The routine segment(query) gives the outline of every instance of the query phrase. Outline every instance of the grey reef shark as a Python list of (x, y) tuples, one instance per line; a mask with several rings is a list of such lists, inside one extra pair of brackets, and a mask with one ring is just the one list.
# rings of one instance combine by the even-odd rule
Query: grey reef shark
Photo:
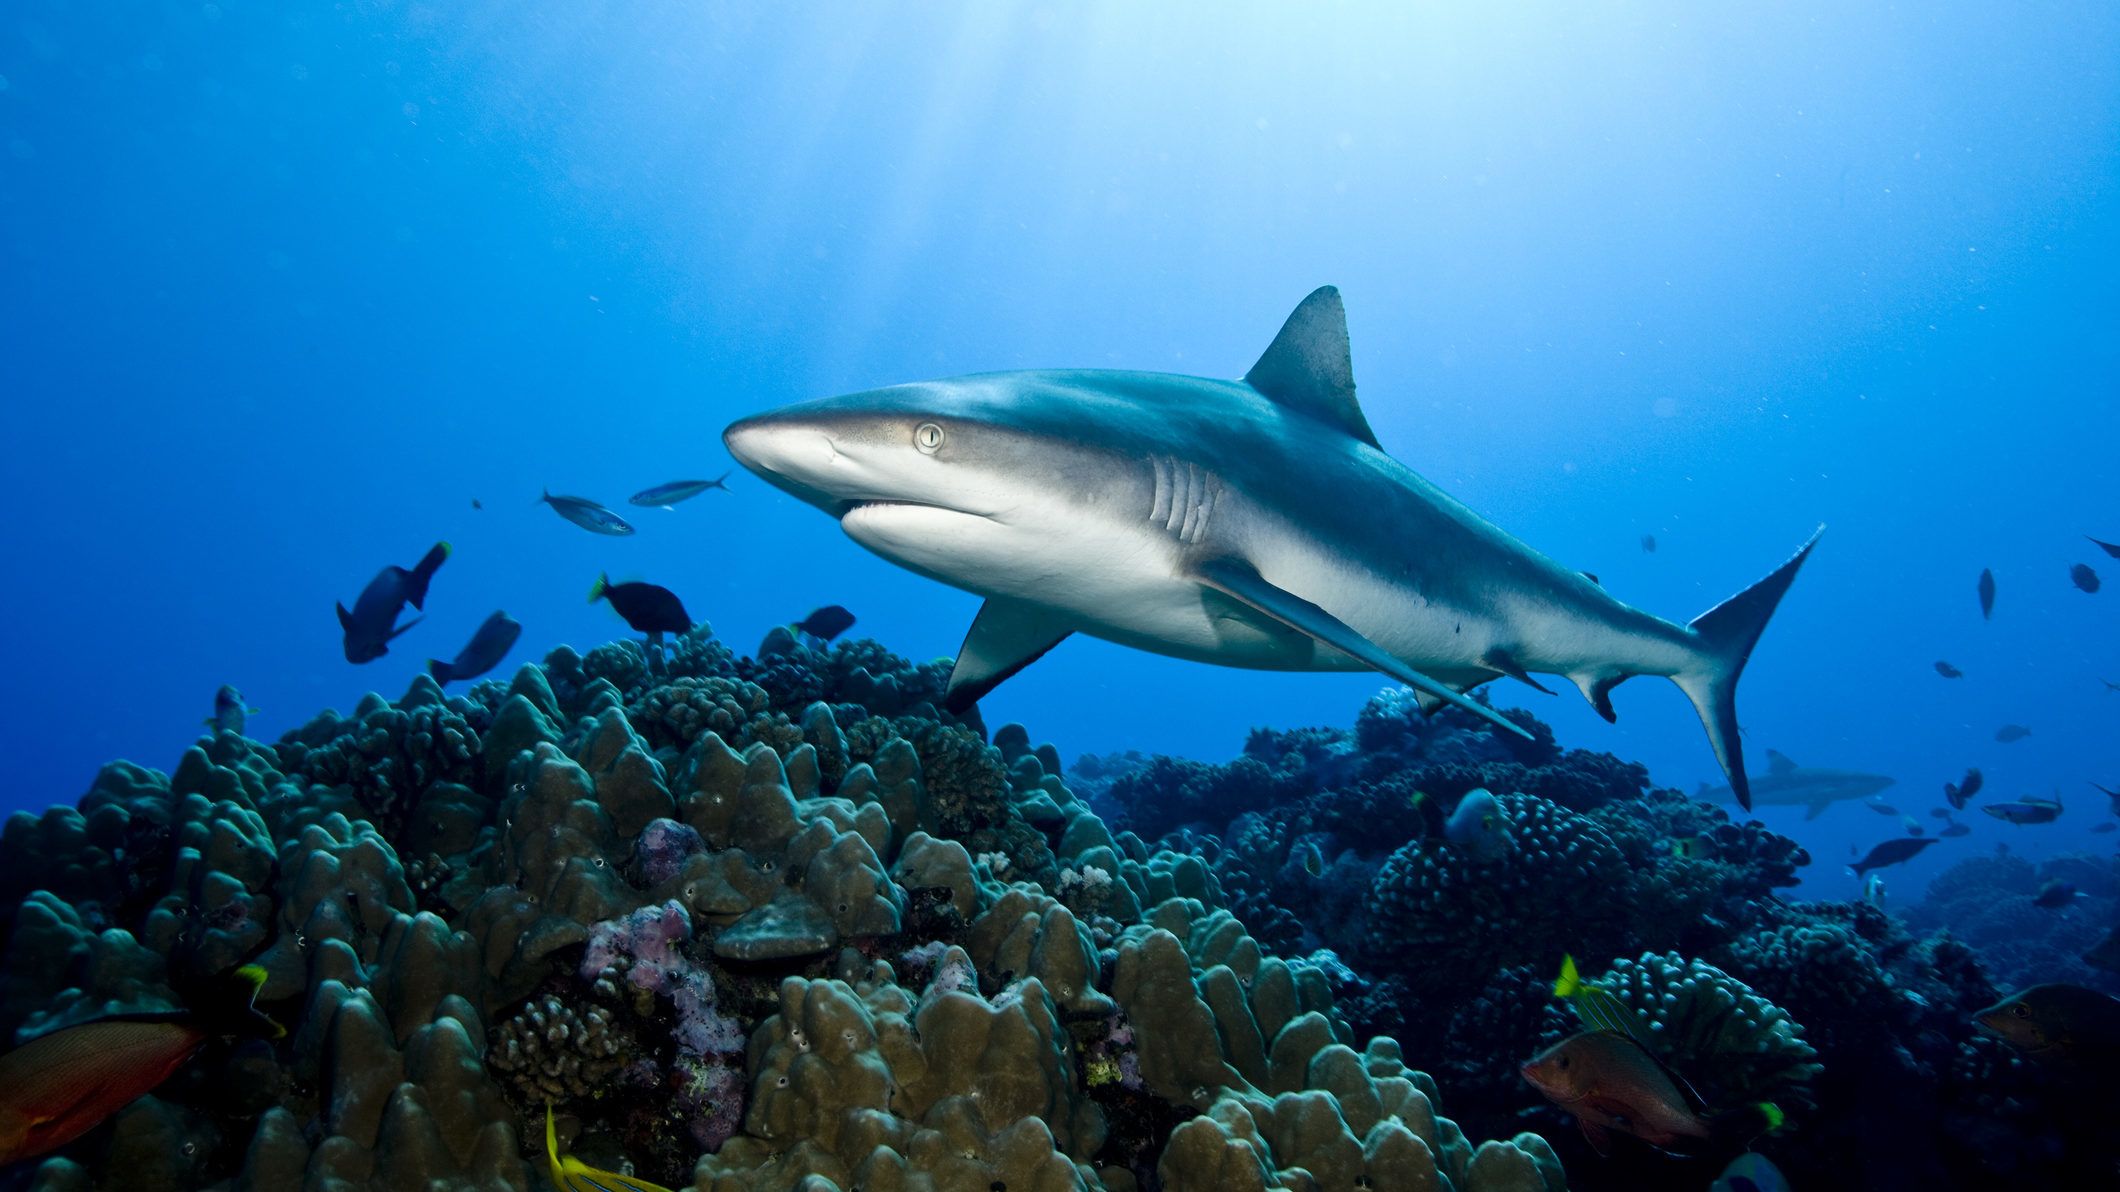
[[(1778, 751), (1767, 750), (1769, 768), (1766, 774), (1753, 776), (1749, 783), (1751, 805), (1806, 807), (1806, 820), (1817, 818), (1832, 803), (1865, 799), (1894, 785), (1895, 778), (1856, 771), (1800, 766)], [(1732, 796), (1731, 786), (1713, 787), (1703, 784), (1696, 796), (1704, 801), (1717, 802)]]
[(1619, 602), (1591, 577), (1552, 560), (1485, 520), (1382, 451), (1356, 399), (1343, 305), (1336, 288), (1323, 287), (1300, 303), (1256, 365), (1240, 380), (1114, 370), (1015, 371), (920, 382), (797, 404), (733, 422), (723, 439), (736, 460), (765, 480), (832, 515), (853, 540), (895, 564), (985, 598), (953, 666), (946, 702), (960, 712), (1076, 631), (1164, 655), (1230, 666), (1291, 671), (1377, 670), (1413, 688), (1424, 712), (1449, 703), (1515, 733), (1523, 730), (1465, 692), (1498, 677), (1566, 676), (1609, 722), (1613, 687), (1636, 674), (1670, 677), (1693, 703), (1739, 802), (1749, 806), (1734, 695), (1749, 654), (1818, 535), (1767, 576), (1684, 626)]

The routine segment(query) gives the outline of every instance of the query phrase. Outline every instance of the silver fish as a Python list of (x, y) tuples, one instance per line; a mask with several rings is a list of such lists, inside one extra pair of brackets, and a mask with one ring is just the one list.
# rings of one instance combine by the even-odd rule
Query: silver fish
[(614, 512), (595, 502), (572, 496), (556, 496), (546, 491), (540, 499), (566, 520), (589, 531), (610, 536), (628, 536), (635, 533), (635, 528)]
[(629, 503), (638, 506), (668, 509), (677, 503), (699, 495), (704, 492), (717, 489), (727, 491), (725, 481), (731, 473), (725, 472), (714, 480), (685, 480), (669, 482), (651, 487), (635, 494), (629, 498)]

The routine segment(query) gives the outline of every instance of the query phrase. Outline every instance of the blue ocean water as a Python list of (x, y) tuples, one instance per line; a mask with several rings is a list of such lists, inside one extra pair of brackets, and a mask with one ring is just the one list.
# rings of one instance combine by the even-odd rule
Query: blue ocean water
[[(1822, 522), (1831, 528), (1755, 654), (1739, 703), (1751, 750), (1898, 776), (1890, 801), (1920, 817), (1970, 764), (1997, 794), (2064, 794), (2059, 824), (2018, 830), (1987, 819), (1892, 876), (1896, 887), (2001, 842), (2029, 856), (2093, 846), (2120, 708), (2119, 588), (2086, 596), (2067, 577), (2077, 561), (2120, 574), (2083, 536), (2120, 539), (2114, 398), (2120, 351), (2120, 19), (2108, 5), (1513, 5), (933, 5), (63, 4), (24, 0), (0, 16), (0, 369), (11, 449), (0, 475), (0, 615), (11, 662), (0, 811), (74, 799), (110, 757), (172, 766), (225, 681), (262, 708), (251, 732), (267, 738), (372, 689), (393, 695), (499, 606), (527, 627), (512, 664), (624, 632), (584, 595), (599, 572), (667, 584), (739, 649), (821, 603), (849, 605), (865, 633), (914, 658), (953, 653), (978, 602), (870, 557), (822, 517), (745, 475), (617, 540), (586, 535), (534, 503), (543, 487), (613, 503), (650, 483), (730, 469), (718, 432), (734, 417), (810, 397), (987, 368), (1102, 365), (1238, 376), (1313, 286), (1342, 288), (1366, 413), (1387, 450), (1520, 537), (1661, 616), (1688, 618), (1762, 575)], [(1347, 724), (1381, 678), (1219, 671), (1076, 638), (988, 698), (987, 721), (1021, 720), (1068, 755), (1124, 749), (1227, 758), (1253, 725)], [(1646, 679), (1619, 690), (1610, 727), (1573, 696), (1498, 691), (1555, 724), (1563, 742), (1646, 761), (1658, 782), (1690, 789), (1715, 766), (1683, 697)], [(423, 623), (365, 668), (344, 662), (330, 606), (441, 538), (454, 543)], [(1897, 829), (1844, 806), (1815, 822), (1764, 812), (1817, 855), (1805, 893), (1851, 893), (1840, 859)], [(1981, 620), (1973, 581), (1986, 566), (2001, 587), (1993, 621)]]

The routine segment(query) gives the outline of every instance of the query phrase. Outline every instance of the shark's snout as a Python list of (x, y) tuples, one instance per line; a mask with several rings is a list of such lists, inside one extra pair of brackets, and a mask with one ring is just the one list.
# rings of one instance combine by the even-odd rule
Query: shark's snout
[(743, 419), (724, 429), (724, 445), (735, 459), (754, 474), (802, 500), (837, 515), (844, 501), (842, 490), (847, 486), (851, 470), (828, 431), (808, 420), (791, 418), (778, 414), (766, 414)]
[(770, 414), (741, 419), (727, 428), (722, 435), (726, 448), (745, 467), (760, 475), (796, 478), (829, 467), (835, 452), (829, 436), (814, 427), (807, 427)]

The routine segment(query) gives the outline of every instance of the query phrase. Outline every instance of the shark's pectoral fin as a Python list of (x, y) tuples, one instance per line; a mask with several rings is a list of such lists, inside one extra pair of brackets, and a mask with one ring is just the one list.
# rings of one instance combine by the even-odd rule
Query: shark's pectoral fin
[(961, 647), (948, 682), (945, 704), (952, 713), (962, 713), (1002, 682), (1042, 656), (1072, 632), (1076, 626), (1058, 612), (1030, 602), (995, 597), (987, 600), (974, 620)]
[(1814, 820), (1823, 814), (1829, 806), (1829, 801), (1814, 801), (1808, 805), (1805, 816), (1806, 821)]
[(1411, 668), (1322, 608), (1265, 580), (1249, 562), (1234, 558), (1208, 560), (1196, 566), (1196, 579), (1252, 608), (1354, 658), (1422, 692), (1459, 707), (1506, 730), (1528, 738), (1530, 734), (1491, 707), (1473, 701), (1452, 688)]

